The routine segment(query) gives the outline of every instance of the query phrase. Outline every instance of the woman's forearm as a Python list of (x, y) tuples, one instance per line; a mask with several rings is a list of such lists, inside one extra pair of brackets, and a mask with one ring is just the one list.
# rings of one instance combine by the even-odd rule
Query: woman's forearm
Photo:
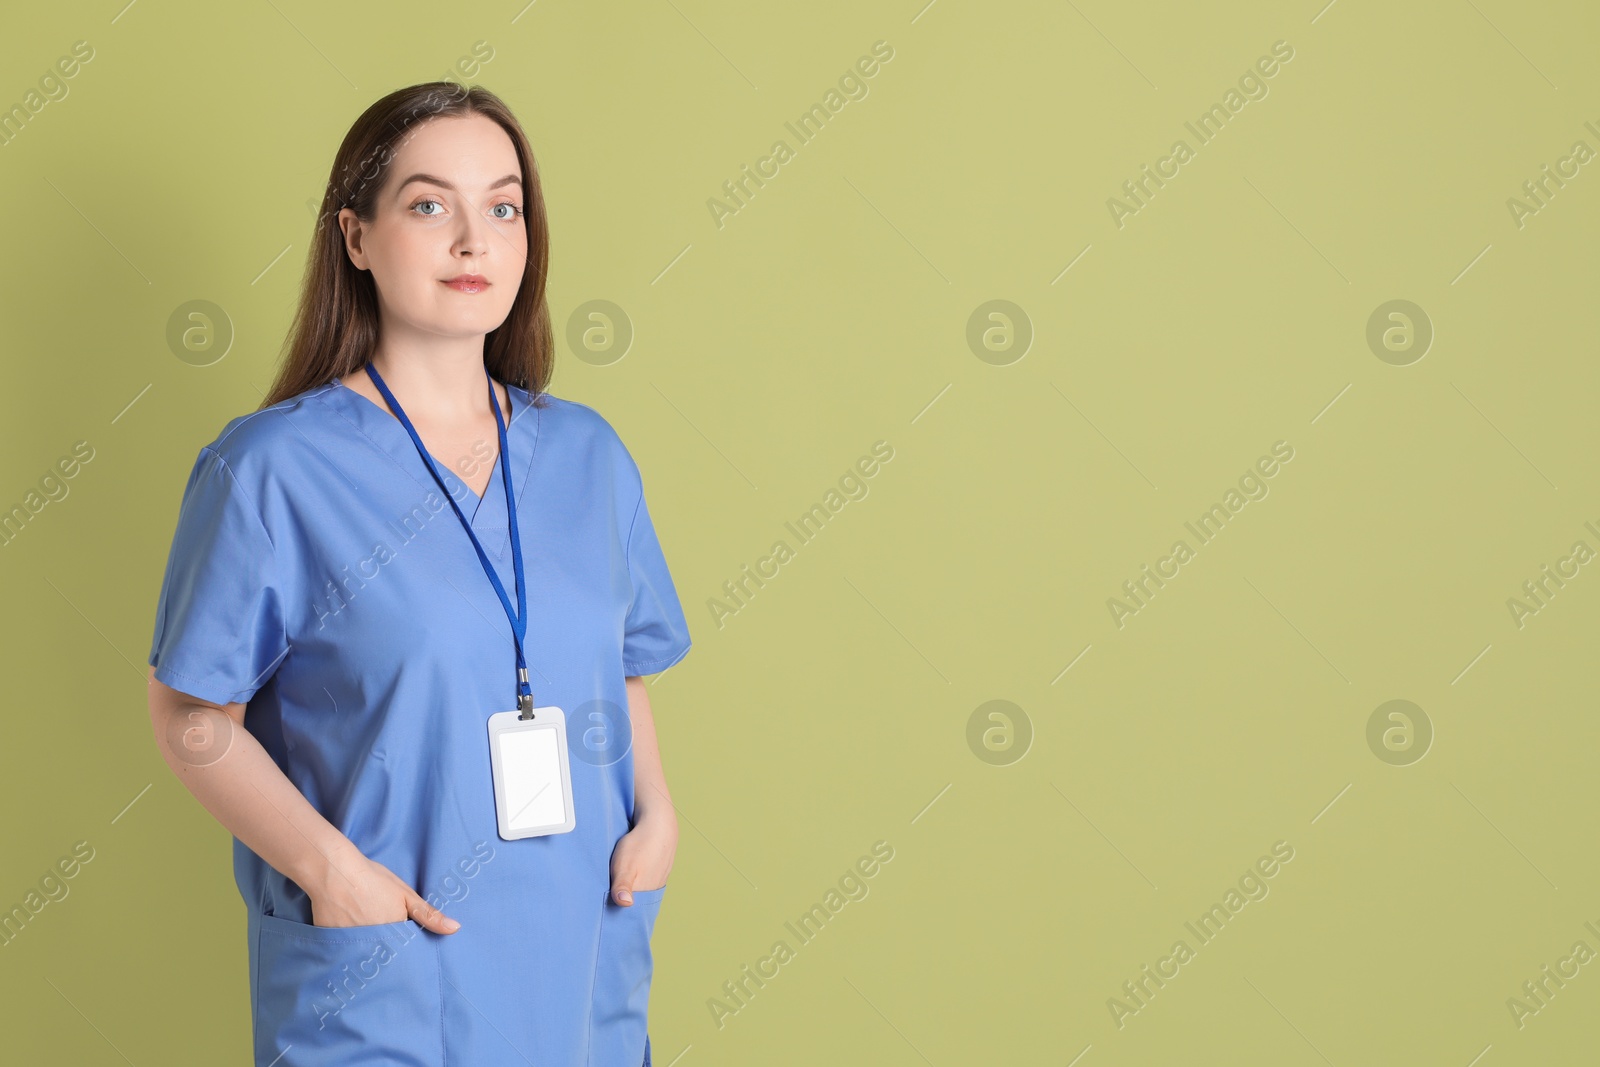
[(659, 817), (675, 824), (675, 813), (666, 784), (656, 728), (643, 677), (630, 677), (625, 679), (633, 748), (635, 791), (635, 823)]
[(315, 898), (331, 880), (340, 876), (340, 865), (361, 854), (347, 837), (329, 822), (308, 801), (243, 724), (243, 704), (219, 706), (200, 702), (156, 680), (152, 674), (149, 681), (149, 707), (156, 744), (171, 770), (213, 817), (260, 857)]

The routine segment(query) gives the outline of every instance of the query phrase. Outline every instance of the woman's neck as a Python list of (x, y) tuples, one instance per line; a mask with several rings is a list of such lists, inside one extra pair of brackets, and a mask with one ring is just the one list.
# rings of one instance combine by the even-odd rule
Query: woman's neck
[[(458, 349), (424, 353), (397, 351), (380, 346), (371, 361), (386, 385), (413, 421), (440, 426), (468, 425), (493, 417), (489, 406), (481, 339)], [(381, 398), (363, 368), (342, 379), (343, 383), (369, 396)], [(497, 382), (494, 391), (501, 402), (502, 417), (509, 418), (510, 404), (504, 386)]]
[(489, 414), (487, 382), (480, 340), (475, 346), (426, 354), (389, 351), (380, 346), (371, 361), (389, 388), (410, 414), (413, 408), (425, 419), (447, 423), (468, 422)]

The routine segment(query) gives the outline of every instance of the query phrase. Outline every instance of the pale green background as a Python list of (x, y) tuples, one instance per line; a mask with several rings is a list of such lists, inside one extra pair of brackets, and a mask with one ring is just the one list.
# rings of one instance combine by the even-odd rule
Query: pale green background
[[(1600, 521), (1595, 353), (1600, 164), (1591, 164), (1520, 230), (1505, 202), (1600, 123), (1595, 9), (1583, 3), (1265, 4), (803, 4), (784, 10), (735, 3), (519, 4), (112, 3), (13, 11), (0, 41), (0, 103), (18, 99), (79, 38), (97, 55), (0, 155), (8, 237), (0, 299), (6, 330), (0, 503), (10, 506), (79, 438), (98, 455), (0, 558), (8, 702), (0, 781), (5, 830), (0, 903), (9, 906), (81, 838), (98, 855), (0, 958), (6, 1061), (113, 1065), (246, 1063), (249, 1034), (244, 912), (231, 878), (229, 837), (166, 769), (149, 734), (142, 679), (161, 574), (188, 466), (227, 419), (257, 406), (288, 326), (317, 198), (341, 136), (364, 107), (393, 88), (437, 77), (481, 39), (496, 53), (473, 79), (501, 94), (525, 122), (542, 169), (553, 228), (551, 307), (563, 345), (553, 392), (598, 407), (638, 457), (696, 648), (651, 689), (684, 833), (657, 932), (651, 1024), (657, 1064), (1332, 1064), (1549, 1065), (1593, 1057), (1600, 965), (1592, 963), (1519, 1031), (1505, 1001), (1600, 923), (1594, 687), (1600, 584), (1591, 564), (1520, 631), (1505, 602)], [(1297, 53), (1235, 121), (1120, 231), (1104, 204), (1280, 38)], [(1105, 603), (1280, 438), (1296, 457), (1124, 630)], [(1106, 1004), (1279, 839), (1297, 850), (1270, 887), (1119, 1031)], [(880, 438), (896, 455), (826, 530), (720, 630), (705, 605)], [(896, 57), (720, 232), (704, 204), (881, 38)], [(880, 838), (896, 858), (720, 1031), (706, 1003)], [(1367, 717), (1393, 697), (1419, 703), (1438, 733), (1423, 761), (1390, 767), (1366, 747)], [(631, 352), (609, 367), (582, 363), (564, 342), (573, 310), (595, 298), (620, 304), (637, 330)], [(1438, 332), (1424, 360), (1396, 368), (1365, 346), (1371, 311), (1402, 297), (1423, 306)], [(220, 304), (237, 333), (225, 359), (195, 368), (168, 349), (167, 317), (191, 299)], [(967, 318), (991, 298), (1016, 302), (1036, 330), (1024, 359), (993, 367), (966, 347)], [(995, 698), (1024, 708), (1036, 736), (1021, 762), (991, 767), (967, 748), (968, 717)]]

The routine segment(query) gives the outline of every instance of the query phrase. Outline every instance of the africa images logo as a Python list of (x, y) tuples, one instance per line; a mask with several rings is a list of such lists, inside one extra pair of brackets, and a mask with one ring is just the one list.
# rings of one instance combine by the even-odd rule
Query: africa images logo
[[(1185, 121), (1184, 126), (1202, 147), (1211, 143), (1248, 103), (1265, 99), (1269, 92), (1268, 80), (1279, 74), (1281, 64), (1288, 64), (1296, 54), (1288, 41), (1279, 40), (1273, 43), (1270, 55), (1262, 55), (1237, 81), (1237, 88), (1229, 86), (1220, 102), (1214, 103), (1192, 122)], [(1145, 208), (1156, 192), (1181, 173), (1181, 168), (1197, 157), (1197, 148), (1180, 137), (1172, 145), (1168, 154), (1157, 159), (1153, 168), (1148, 164), (1141, 165), (1140, 176), (1121, 184), (1126, 200), (1113, 196), (1105, 201), (1111, 221), (1119, 229), (1124, 228), (1125, 220)]]
[(1142, 575), (1124, 582), (1122, 588), (1126, 601), (1115, 596), (1107, 598), (1106, 604), (1112, 623), (1120, 630), (1126, 626), (1126, 620), (1146, 608), (1157, 593), (1181, 573), (1181, 567), (1197, 557), (1197, 548), (1209, 545), (1250, 502), (1263, 500), (1270, 494), (1268, 479), (1274, 478), (1295, 455), (1293, 447), (1286, 440), (1279, 440), (1272, 446), (1271, 455), (1263, 455), (1237, 479), (1237, 488), (1229, 487), (1218, 501), (1193, 521), (1183, 524), (1196, 541), (1196, 547), (1181, 538), (1174, 542), (1168, 554), (1156, 560), (1154, 569), (1148, 564), (1142, 565)]

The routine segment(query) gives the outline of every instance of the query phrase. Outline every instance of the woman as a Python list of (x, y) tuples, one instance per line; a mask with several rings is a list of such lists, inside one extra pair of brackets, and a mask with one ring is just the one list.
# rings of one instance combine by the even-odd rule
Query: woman
[[(247, 905), (255, 1058), (258, 1065), (580, 1065), (632, 1067), (651, 1063), (645, 1017), (652, 969), (650, 939), (678, 836), (642, 677), (677, 664), (692, 644), (630, 453), (594, 409), (546, 394), (554, 345), (545, 298), (548, 233), (536, 166), (522, 128), (493, 93), (439, 82), (403, 89), (375, 103), (346, 135), (331, 176), (310, 259), (287, 362), (259, 411), (233, 419), (200, 454), (188, 481), (162, 589), (149, 662), (151, 721), (166, 761), (235, 839), (235, 878)], [(550, 762), (563, 726), (568, 746), (543, 803), (558, 812), (531, 833), (505, 833), (521, 764), (491, 756), (490, 716), (541, 728)]]

